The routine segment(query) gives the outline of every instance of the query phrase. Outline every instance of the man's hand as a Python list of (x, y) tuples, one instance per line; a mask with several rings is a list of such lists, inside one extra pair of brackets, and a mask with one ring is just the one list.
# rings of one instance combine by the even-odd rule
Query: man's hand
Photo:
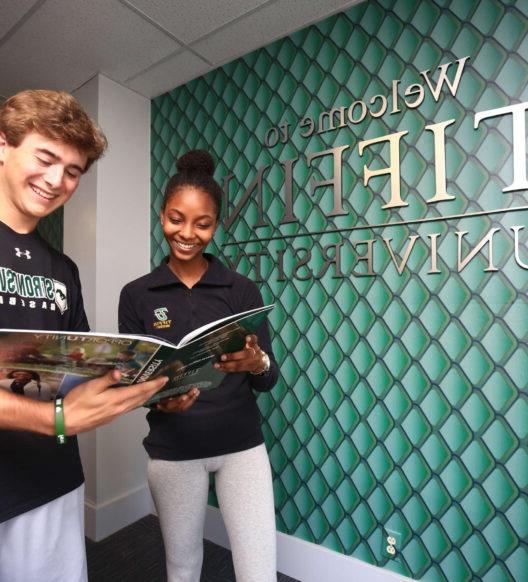
[(198, 389), (194, 387), (189, 392), (173, 397), (166, 398), (160, 401), (156, 406), (156, 410), (163, 412), (184, 412), (192, 406), (198, 397), (200, 393)]
[(108, 423), (117, 417), (141, 405), (165, 385), (168, 380), (167, 376), (130, 386), (113, 388), (110, 387), (119, 382), (121, 375), (119, 371), (113, 370), (103, 376), (76, 386), (64, 397), (64, 405), (65, 431), (67, 435), (78, 434)]
[[(121, 373), (114, 369), (103, 376), (83, 383), (75, 387), (64, 397), (63, 406), (65, 421), (65, 434), (70, 435), (84, 432), (110, 422), (116, 417), (141, 405), (165, 385), (169, 378), (164, 377), (131, 386), (110, 388), (120, 381)], [(54, 403), (40, 401), (0, 389), (0, 429), (24, 430), (49, 435), (55, 435)]]

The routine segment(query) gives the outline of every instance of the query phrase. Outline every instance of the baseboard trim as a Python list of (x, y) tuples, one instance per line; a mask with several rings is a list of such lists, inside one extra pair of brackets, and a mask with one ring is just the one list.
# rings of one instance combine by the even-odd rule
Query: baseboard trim
[(100, 504), (96, 504), (90, 499), (85, 499), (85, 535), (93, 541), (98, 542), (125, 527), (147, 515), (153, 513), (153, 504), (148, 486), (146, 484), (110, 500)]
[[(324, 579), (334, 582), (349, 582), (354, 579), (363, 582), (413, 582), (412, 579), (401, 576), (387, 569), (377, 567), (352, 557), (347, 556), (318, 545), (277, 531), (277, 566), (279, 571), (302, 582), (319, 582)], [(88, 538), (97, 542), (103, 539), (147, 515), (155, 512), (148, 486), (145, 485), (97, 506), (89, 499), (85, 499), (85, 531)], [(206, 514), (204, 533), (205, 538), (225, 548), (231, 548), (220, 511), (217, 507), (208, 506)]]
[[(283, 533), (277, 531), (277, 566), (279, 571), (302, 582), (319, 582), (324, 579), (333, 582), (349, 582), (354, 579), (363, 582), (413, 582), (412, 579), (399, 575), (387, 569), (377, 567), (362, 561)], [(228, 537), (223, 522), (221, 514), (218, 508), (208, 506), (205, 524), (204, 537), (209, 540), (225, 548), (230, 548)]]

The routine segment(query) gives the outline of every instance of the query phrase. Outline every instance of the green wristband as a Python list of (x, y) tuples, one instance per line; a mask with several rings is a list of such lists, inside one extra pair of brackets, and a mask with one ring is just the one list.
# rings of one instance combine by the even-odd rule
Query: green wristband
[(65, 425), (63, 407), (63, 398), (57, 398), (54, 403), (55, 409), (55, 429), (56, 439), (58, 444), (65, 444), (67, 439), (65, 435)]

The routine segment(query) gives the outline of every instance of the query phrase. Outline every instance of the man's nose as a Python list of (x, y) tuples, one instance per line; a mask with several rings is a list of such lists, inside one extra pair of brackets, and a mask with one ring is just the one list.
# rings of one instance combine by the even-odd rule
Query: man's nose
[(57, 188), (61, 184), (63, 177), (63, 169), (58, 165), (54, 164), (49, 166), (46, 172), (45, 177), (45, 181), (53, 188)]

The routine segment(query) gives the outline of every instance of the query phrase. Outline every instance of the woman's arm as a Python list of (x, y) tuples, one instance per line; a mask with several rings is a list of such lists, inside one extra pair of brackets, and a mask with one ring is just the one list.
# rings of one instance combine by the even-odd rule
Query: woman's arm
[(120, 333), (125, 334), (143, 334), (147, 333), (144, 327), (142, 319), (138, 314), (127, 285), (121, 291), (118, 309), (118, 328)]

